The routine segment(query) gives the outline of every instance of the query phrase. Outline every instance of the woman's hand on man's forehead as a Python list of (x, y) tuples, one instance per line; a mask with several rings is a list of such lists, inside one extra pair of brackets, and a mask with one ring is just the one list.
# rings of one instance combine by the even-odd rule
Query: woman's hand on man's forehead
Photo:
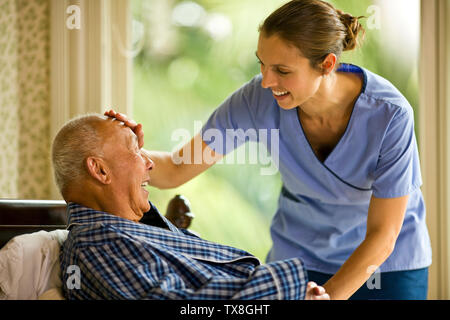
[(130, 119), (125, 115), (121, 113), (116, 112), (112, 109), (111, 109), (107, 111), (103, 114), (109, 117), (114, 118), (124, 123), (124, 125), (130, 128), (134, 133), (137, 137), (139, 149), (143, 148), (144, 142), (144, 134), (142, 124), (137, 124), (134, 120)]

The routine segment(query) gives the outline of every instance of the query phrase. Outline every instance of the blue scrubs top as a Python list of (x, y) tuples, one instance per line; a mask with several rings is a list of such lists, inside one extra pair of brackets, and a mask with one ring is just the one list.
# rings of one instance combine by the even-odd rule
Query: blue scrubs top
[[(410, 195), (403, 224), (393, 252), (380, 267), (381, 272), (417, 269), (429, 266), (431, 262), (431, 247), (425, 220), (425, 206), (420, 187), (422, 183), (418, 153), (414, 129), (413, 109), (400, 92), (387, 80), (363, 68), (342, 63), (337, 72), (351, 72), (359, 74), (364, 81), (362, 90), (354, 106), (346, 131), (324, 162), (318, 160), (305, 135), (298, 117), (297, 108), (286, 110), (279, 107), (270, 90), (261, 87), (262, 76), (258, 75), (232, 94), (216, 109), (202, 129), (204, 141), (219, 154), (226, 154), (251, 139), (265, 144), (269, 153), (274, 142), (279, 144), (279, 169), (283, 184), (278, 203), (278, 208), (271, 225), (271, 235), (273, 244), (266, 261), (271, 261), (296, 257), (302, 258), (308, 270), (334, 274), (365, 238), (369, 203), (372, 195), (379, 198), (390, 198)], [(216, 145), (210, 135), (204, 135), (210, 129), (219, 130), (224, 136), (236, 141)], [(243, 131), (256, 129), (257, 135), (237, 135), (229, 134), (239, 129)], [(279, 139), (271, 139), (272, 129), (278, 129)], [(263, 139), (259, 129), (267, 129)]]

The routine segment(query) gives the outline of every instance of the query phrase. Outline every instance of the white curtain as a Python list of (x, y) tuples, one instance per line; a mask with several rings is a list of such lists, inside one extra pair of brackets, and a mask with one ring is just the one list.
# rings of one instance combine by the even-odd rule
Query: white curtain
[[(51, 62), (51, 141), (63, 124), (74, 116), (91, 112), (103, 113), (107, 109), (112, 108), (123, 113), (131, 114), (132, 103), (131, 99), (132, 77), (131, 79), (132, 60), (130, 44), (131, 34), (131, 14), (129, 0), (51, 0), (51, 46), (50, 50)], [(53, 182), (52, 198), (61, 198)]]

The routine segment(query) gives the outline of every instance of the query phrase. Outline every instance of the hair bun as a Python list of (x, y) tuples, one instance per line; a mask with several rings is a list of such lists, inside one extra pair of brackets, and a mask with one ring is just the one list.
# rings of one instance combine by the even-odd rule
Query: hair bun
[(359, 22), (359, 18), (364, 18), (363, 16), (355, 17), (338, 9), (336, 9), (341, 21), (346, 29), (346, 36), (343, 41), (343, 51), (347, 51), (352, 50), (359, 44), (358, 37), (361, 32), (363, 36), (365, 32), (363, 26)]

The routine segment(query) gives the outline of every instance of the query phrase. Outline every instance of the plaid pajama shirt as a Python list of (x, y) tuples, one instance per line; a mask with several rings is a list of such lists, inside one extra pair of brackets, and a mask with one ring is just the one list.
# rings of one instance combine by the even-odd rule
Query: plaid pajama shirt
[[(70, 233), (61, 250), (61, 268), (64, 294), (67, 299), (193, 299), (197, 300), (234, 299), (304, 299), (307, 280), (307, 273), (301, 260), (296, 258), (261, 265), (257, 258), (242, 250), (204, 240), (183, 229), (178, 229), (159, 213), (157, 209), (150, 203), (152, 209), (144, 215), (152, 225), (138, 223), (103, 212), (93, 210), (70, 202), (68, 208)], [(78, 272), (79, 287), (72, 285), (74, 265)]]

